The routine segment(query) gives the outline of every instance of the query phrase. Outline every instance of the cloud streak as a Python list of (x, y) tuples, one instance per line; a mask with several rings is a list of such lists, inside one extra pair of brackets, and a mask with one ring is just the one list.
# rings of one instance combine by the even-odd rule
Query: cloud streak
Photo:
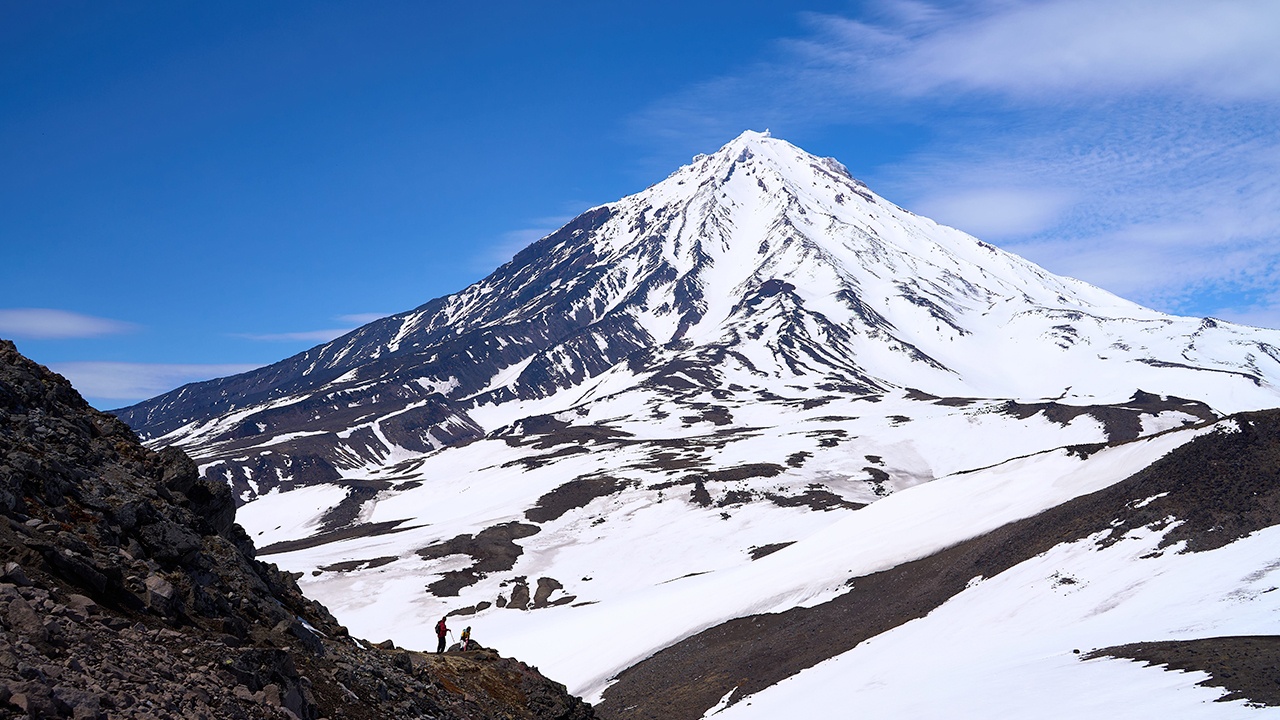
[(989, 239), (1023, 236), (1053, 226), (1076, 200), (1073, 193), (1064, 189), (1017, 186), (988, 186), (949, 192), (943, 191), (937, 195), (920, 199), (914, 206), (919, 212), (940, 222), (964, 228), (970, 233)]
[(1046, 2), (970, 2), (946, 11), (920, 3), (893, 3), (882, 6), (889, 23), (816, 15), (810, 17), (819, 36), (791, 44), (798, 54), (812, 64), (845, 73), (855, 69), (875, 91), (917, 97), (940, 92), (985, 91), (1060, 103), (1072, 95), (1099, 96), (1155, 90), (1226, 100), (1273, 98), (1280, 92), (1280, 43), (1275, 43), (1275, 28), (1280, 26), (1280, 5), (1266, 0), (1221, 0), (1212, 3), (1181, 0), (1053, 0)]
[(505, 232), (492, 244), (487, 247), (473, 259), (473, 265), (477, 270), (488, 272), (512, 260), (519, 252), (538, 240), (555, 231), (573, 219), (577, 215), (566, 215), (535, 218), (530, 221), (530, 226)]
[(137, 325), (131, 323), (55, 309), (41, 308), (0, 309), (0, 335), (17, 339), (81, 339), (128, 333), (139, 329)]
[(272, 342), (309, 342), (326, 343), (356, 329), (355, 327), (344, 327), (313, 330), (272, 333), (235, 333), (234, 337), (257, 341)]
[(91, 399), (128, 402), (150, 398), (189, 383), (246, 372), (259, 366), (250, 364), (169, 364), (85, 361), (50, 364), (51, 369), (67, 378), (82, 395)]
[(326, 343), (370, 323), (388, 316), (388, 313), (355, 313), (336, 316), (332, 319), (349, 325), (343, 327), (272, 333), (234, 333), (234, 337), (257, 341), (270, 342), (305, 342)]
[(356, 313), (350, 314), (338, 315), (335, 319), (341, 322), (353, 324), (357, 326), (361, 326), (375, 321), (391, 315), (393, 313)]

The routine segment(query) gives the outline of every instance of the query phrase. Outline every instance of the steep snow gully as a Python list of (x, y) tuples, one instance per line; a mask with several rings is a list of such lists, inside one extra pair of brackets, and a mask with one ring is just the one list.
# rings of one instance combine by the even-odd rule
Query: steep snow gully
[[(831, 158), (818, 158), (767, 134), (747, 132), (635, 195), (591, 209), (474, 285), (257, 371), (187, 386), (116, 413), (154, 447), (177, 445), (192, 455), (204, 476), (231, 484), (242, 522), (266, 554), (358, 634), (428, 648), (434, 619), (451, 612), (595, 702), (605, 717), (774, 717), (860, 705), (884, 717), (1069, 717), (1105, 712), (1120, 717), (1229, 717), (1257, 714), (1276, 698), (1241, 679), (1268, 640), (1217, 641), (1213, 638), (1270, 635), (1279, 610), (1272, 503), (1276, 422), (1262, 410), (1280, 405), (1280, 331), (1158, 313), (1037, 265), (887, 202)], [(1154, 659), (1198, 672), (1169, 673), (1111, 657)]]

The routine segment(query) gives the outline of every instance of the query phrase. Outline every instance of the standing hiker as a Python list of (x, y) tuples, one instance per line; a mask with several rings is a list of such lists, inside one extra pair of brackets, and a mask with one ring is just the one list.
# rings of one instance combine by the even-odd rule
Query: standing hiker
[(446, 635), (449, 630), (446, 624), (446, 618), (442, 617), (436, 625), (436, 632), (438, 639), (437, 655), (443, 653), (445, 649), (446, 639)]
[(471, 631), (470, 626), (467, 626), (462, 633), (461, 638), (461, 647), (463, 651), (469, 650)]

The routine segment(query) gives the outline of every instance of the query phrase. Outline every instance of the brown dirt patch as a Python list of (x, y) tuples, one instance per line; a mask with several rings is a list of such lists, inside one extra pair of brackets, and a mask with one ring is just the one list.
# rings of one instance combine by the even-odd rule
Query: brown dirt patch
[(476, 561), (470, 568), (442, 573), (442, 579), (428, 586), (428, 591), (437, 596), (456, 596), (461, 588), (471, 585), (490, 573), (510, 570), (523, 552), (523, 548), (513, 541), (536, 534), (541, 530), (538, 526), (514, 522), (508, 522), (484, 529), (474, 536), (467, 534), (457, 536), (447, 541), (419, 549), (416, 553), (424, 559), (435, 559), (457, 554), (470, 555)]

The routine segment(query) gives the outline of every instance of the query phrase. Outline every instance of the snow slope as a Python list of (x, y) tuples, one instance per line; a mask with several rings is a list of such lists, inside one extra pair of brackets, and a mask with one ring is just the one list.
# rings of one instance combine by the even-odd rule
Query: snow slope
[[(729, 618), (820, 602), (841, 591), (848, 579), (917, 559), (1125, 478), (1203, 430), (1187, 430), (1112, 448), (1084, 460), (1060, 450), (1011, 461), (985, 470), (948, 476), (898, 492), (853, 513), (767, 512), (748, 506), (725, 522), (710, 510), (705, 518), (692, 517), (682, 501), (611, 507), (597, 534), (569, 528), (526, 541), (526, 552), (538, 555), (511, 571), (531, 576), (555, 570), (555, 578), (592, 580), (567, 585), (591, 605), (548, 608), (530, 614), (493, 609), (469, 621), (506, 650), (528, 659), (577, 691), (595, 700), (612, 676), (659, 648)], [(327, 546), (271, 557), (285, 567), (304, 572), (345, 556), (371, 557), (399, 551), (404, 560), (339, 580), (307, 575), (300, 582), (307, 593), (326, 604), (357, 633), (373, 638), (391, 637), (410, 646), (429, 647), (434, 619), (461, 604), (505, 591), (497, 577), (456, 599), (423, 597), (421, 560), (408, 555), (424, 538), (408, 533), (370, 540), (359, 548)], [(782, 540), (796, 543), (753, 562), (747, 548)], [(510, 486), (486, 486), (483, 503), (494, 504), (509, 496)], [(424, 509), (420, 513), (389, 512), (430, 522), (438, 519)], [(436, 489), (442, 515), (457, 503)]]
[(1243, 700), (1217, 704), (1222, 688), (1196, 686), (1205, 673), (1175, 673), (1116, 658), (1083, 660), (1075, 651), (1153, 639), (1249, 635), (1278, 626), (1280, 602), (1271, 592), (1280, 581), (1275, 549), (1280, 541), (1280, 528), (1272, 528), (1218, 550), (1194, 555), (1166, 553), (1155, 559), (1140, 559), (1156, 550), (1159, 533), (1135, 533), (1127, 542), (1101, 550), (1088, 540), (1058, 547), (995, 578), (981, 580), (925, 618), (902, 626), (713, 715), (719, 720), (817, 716), (845, 706), (866, 717), (941, 718), (1031, 717), (1048, 719), (1094, 717), (1141, 718), (1251, 718), (1280, 716), (1280, 709), (1258, 710)]
[[(610, 692), (632, 692), (622, 671), (667, 662), (661, 654), (732, 620), (837, 602), (855, 579), (920, 561), (1124, 480), (1234, 413), (1280, 405), (1280, 331), (1160, 314), (1073, 279), (1058, 277), (1016, 256), (891, 204), (854, 179), (842, 165), (763, 134), (748, 132), (638, 194), (592, 209), (464, 291), (370, 324), (340, 339), (251, 373), (183, 388), (120, 412), (153, 446), (179, 444), (246, 502), (239, 517), (267, 560), (304, 575), (299, 582), (358, 635), (419, 648), (434, 646), (431, 627), (446, 612), (474, 627), (477, 640), (527, 659), (621, 718)], [(1069, 650), (1170, 636), (1182, 628), (1260, 632), (1276, 601), (1263, 595), (1234, 625), (1221, 598), (1249, 592), (1270, 573), (1254, 537), (1201, 555), (1134, 561), (1145, 540), (1095, 551), (1078, 543), (975, 584), (938, 608), (741, 701), (720, 692), (660, 717), (696, 717), (718, 705), (723, 716), (848, 706), (849, 682), (883, 716), (1028, 715), (1027, 703), (1056, 688), (1138, 672), (1113, 660), (1078, 662)], [(1216, 692), (1143, 670), (1139, 681), (1114, 680), (1100, 697), (1056, 704), (1063, 716), (1160, 694), (1149, 708), (1188, 708)], [(986, 700), (967, 674), (994, 673), (1028, 689)], [(1049, 570), (1091, 580), (1064, 589), (1045, 579)], [(939, 694), (921, 695), (910, 658), (924, 655), (918, 671)], [(953, 636), (976, 649), (967, 657), (939, 640)], [(1019, 641), (1038, 622), (1055, 630)], [(1221, 703), (1205, 713), (1254, 712)], [(944, 679), (952, 662), (969, 668)], [(1118, 597), (1115, 611), (1092, 612)]]

